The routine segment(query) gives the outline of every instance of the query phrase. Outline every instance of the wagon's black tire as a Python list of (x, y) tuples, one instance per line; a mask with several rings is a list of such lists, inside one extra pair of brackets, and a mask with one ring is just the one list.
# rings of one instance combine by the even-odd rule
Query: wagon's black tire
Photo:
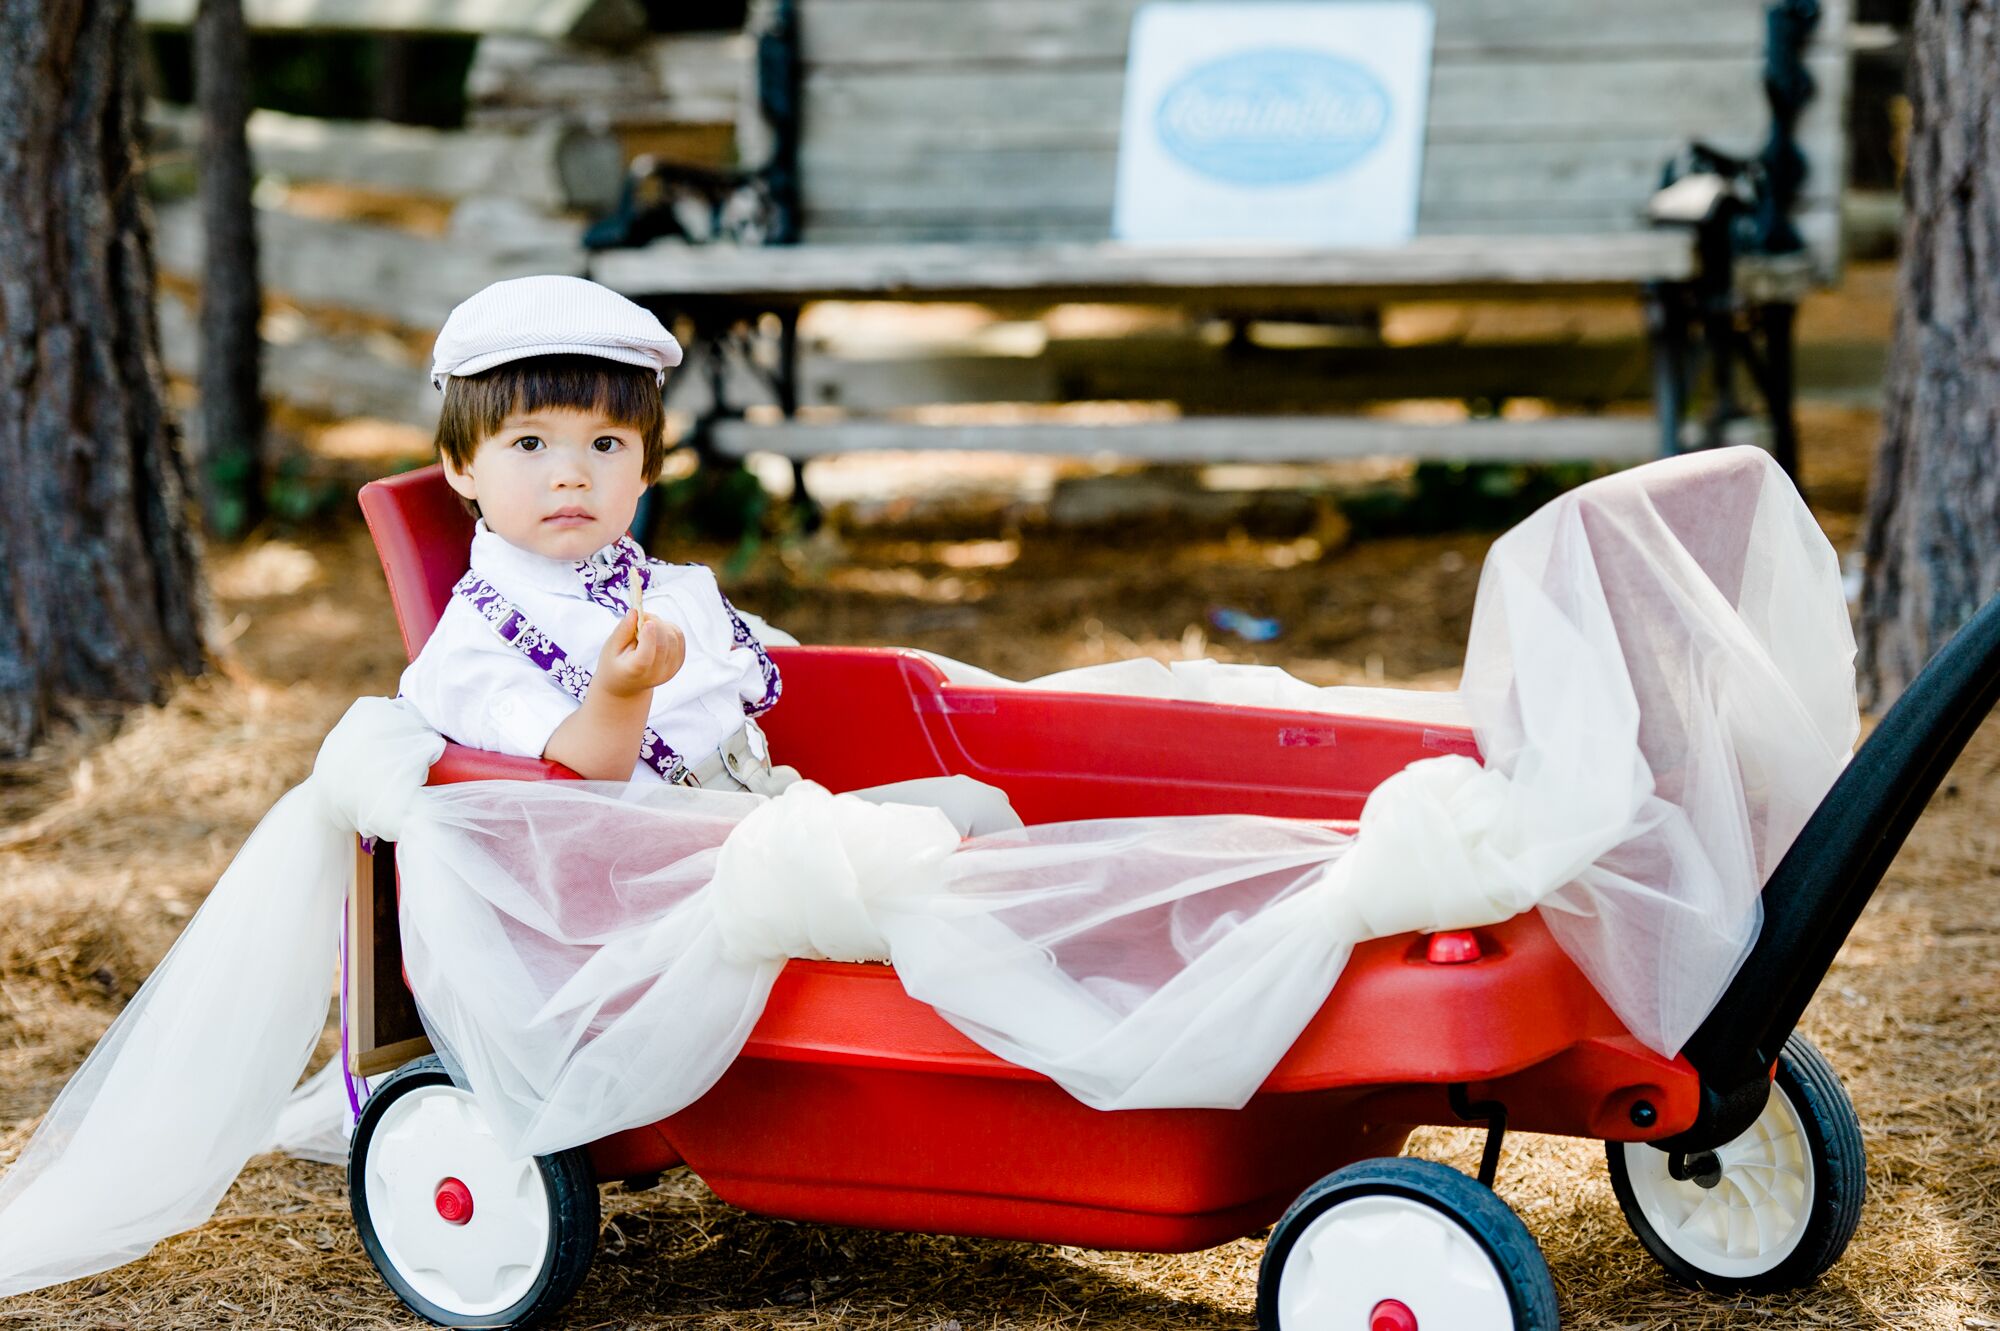
[(1668, 1173), (1668, 1156), (1642, 1143), (1607, 1143), (1607, 1160), (1615, 1194), (1636, 1237), (1673, 1277), (1717, 1291), (1774, 1292), (1810, 1284), (1839, 1258), (1853, 1235), (1864, 1204), (1866, 1161), (1858, 1117), (1836, 1074), (1817, 1049), (1796, 1032), (1783, 1047), (1767, 1108), (1749, 1129), (1706, 1159), (1698, 1156), (1687, 1162), (1696, 1176), (1678, 1181)]
[[(364, 1250), (395, 1294), (417, 1315), (452, 1328), (526, 1326), (551, 1315), (573, 1296), (589, 1269), (597, 1244), (600, 1214), (598, 1189), (585, 1151), (577, 1148), (525, 1161), (507, 1158), (493, 1141), (472, 1098), (455, 1088), (435, 1056), (408, 1063), (377, 1085), (359, 1117), (350, 1147), (348, 1174), (351, 1210)], [(468, 1218), (448, 1221), (437, 1198), (453, 1180), (461, 1186), (449, 1204)]]
[[(1415, 1325), (1463, 1331), (1557, 1331), (1559, 1319), (1555, 1289), (1540, 1248), (1516, 1214), (1485, 1185), (1441, 1164), (1416, 1158), (1387, 1158), (1356, 1163), (1330, 1174), (1303, 1193), (1271, 1231), (1258, 1277), (1257, 1322), (1260, 1331), (1307, 1331), (1314, 1326), (1372, 1327), (1385, 1300), (1401, 1303)], [(1440, 1267), (1439, 1253), (1450, 1253), (1449, 1273)]]

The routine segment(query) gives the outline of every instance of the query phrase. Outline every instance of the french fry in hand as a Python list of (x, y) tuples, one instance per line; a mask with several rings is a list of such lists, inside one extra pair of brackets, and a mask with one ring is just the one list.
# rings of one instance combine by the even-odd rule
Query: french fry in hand
[(632, 609), (637, 612), (639, 623), (643, 624), (646, 616), (643, 606), (643, 594), (644, 586), (641, 572), (637, 565), (633, 565), (628, 571), (628, 602)]

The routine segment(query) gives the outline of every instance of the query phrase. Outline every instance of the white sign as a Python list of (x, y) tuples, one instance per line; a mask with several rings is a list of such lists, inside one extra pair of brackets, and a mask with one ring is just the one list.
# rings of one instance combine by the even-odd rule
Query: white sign
[(1431, 7), (1402, 0), (1356, 2), (1208, 3), (1170, 1), (1145, 5), (1133, 18), (1113, 220), (1115, 238), (1142, 243), (1258, 242), (1327, 245), (1391, 245), (1409, 240), (1415, 229), (1433, 28)]

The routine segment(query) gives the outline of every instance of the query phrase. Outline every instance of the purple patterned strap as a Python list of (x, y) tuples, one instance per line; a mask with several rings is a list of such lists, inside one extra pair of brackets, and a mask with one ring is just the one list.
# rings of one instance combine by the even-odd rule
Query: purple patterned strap
[(732, 625), (732, 639), (736, 646), (745, 647), (752, 651), (759, 665), (764, 683), (764, 691), (760, 699), (754, 703), (746, 701), (743, 706), (746, 715), (754, 717), (768, 711), (778, 702), (782, 692), (782, 681), (777, 667), (726, 596), (721, 596), (723, 606)]
[[(592, 671), (569, 660), (559, 645), (531, 622), (487, 581), (469, 570), (454, 587), (453, 595), (465, 599), (503, 640), (523, 654), (559, 687), (581, 703), (592, 679)], [(681, 783), (688, 774), (684, 761), (650, 726), (643, 731), (639, 759), (670, 783)]]

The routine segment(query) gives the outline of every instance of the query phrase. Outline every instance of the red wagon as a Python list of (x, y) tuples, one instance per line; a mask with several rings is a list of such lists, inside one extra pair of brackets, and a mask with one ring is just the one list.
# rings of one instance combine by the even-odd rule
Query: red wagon
[[(1131, 1250), (1190, 1251), (1272, 1228), (1258, 1286), (1260, 1326), (1375, 1331), (1556, 1327), (1555, 1291), (1533, 1237), (1489, 1187), (1508, 1128), (1605, 1140), (1616, 1194), (1639, 1238), (1674, 1274), (1714, 1287), (1770, 1291), (1811, 1281), (1841, 1254), (1864, 1196), (1859, 1122), (1830, 1067), (1792, 1027), (1924, 802), (2000, 689), (2000, 599), (1941, 654), (1863, 748), (1766, 887), (1764, 933), (1720, 1005), (1679, 1057), (1667, 1060), (1634, 1040), (1532, 912), (1477, 931), (1380, 939), (1360, 946), (1319, 1014), (1243, 1110), (1093, 1111), (1045, 1078), (992, 1056), (905, 993), (888, 967), (791, 961), (739, 1059), (704, 1098), (667, 1120), (548, 1157), (508, 1159), (441, 1064), (398, 1036), (394, 929), (356, 938), (357, 1071), (401, 1064), (372, 1088), (353, 1137), (349, 1169), (353, 1214), (370, 1258), (409, 1308), (444, 1326), (516, 1326), (550, 1314), (575, 1292), (597, 1239), (597, 1184), (685, 1164), (727, 1202), (766, 1216)], [(1251, 813), (1327, 821), (1354, 819), (1373, 786), (1416, 759), (1477, 751), (1470, 731), (1416, 723), (1136, 698), (953, 686), (922, 656), (883, 649), (775, 648), (787, 692), (763, 723), (782, 760), (834, 790), (958, 772), (1004, 788), (1026, 823), (1159, 814)], [(471, 522), (434, 468), (370, 484), (361, 494), (411, 654), (425, 642), (467, 560)], [(1482, 1123), (1489, 1132), (1479, 1180), (1398, 1153), (1415, 1125)], [(451, 746), (430, 781), (564, 777), (564, 768)], [(362, 933), (394, 900), (393, 847), (378, 847), (360, 893)]]

